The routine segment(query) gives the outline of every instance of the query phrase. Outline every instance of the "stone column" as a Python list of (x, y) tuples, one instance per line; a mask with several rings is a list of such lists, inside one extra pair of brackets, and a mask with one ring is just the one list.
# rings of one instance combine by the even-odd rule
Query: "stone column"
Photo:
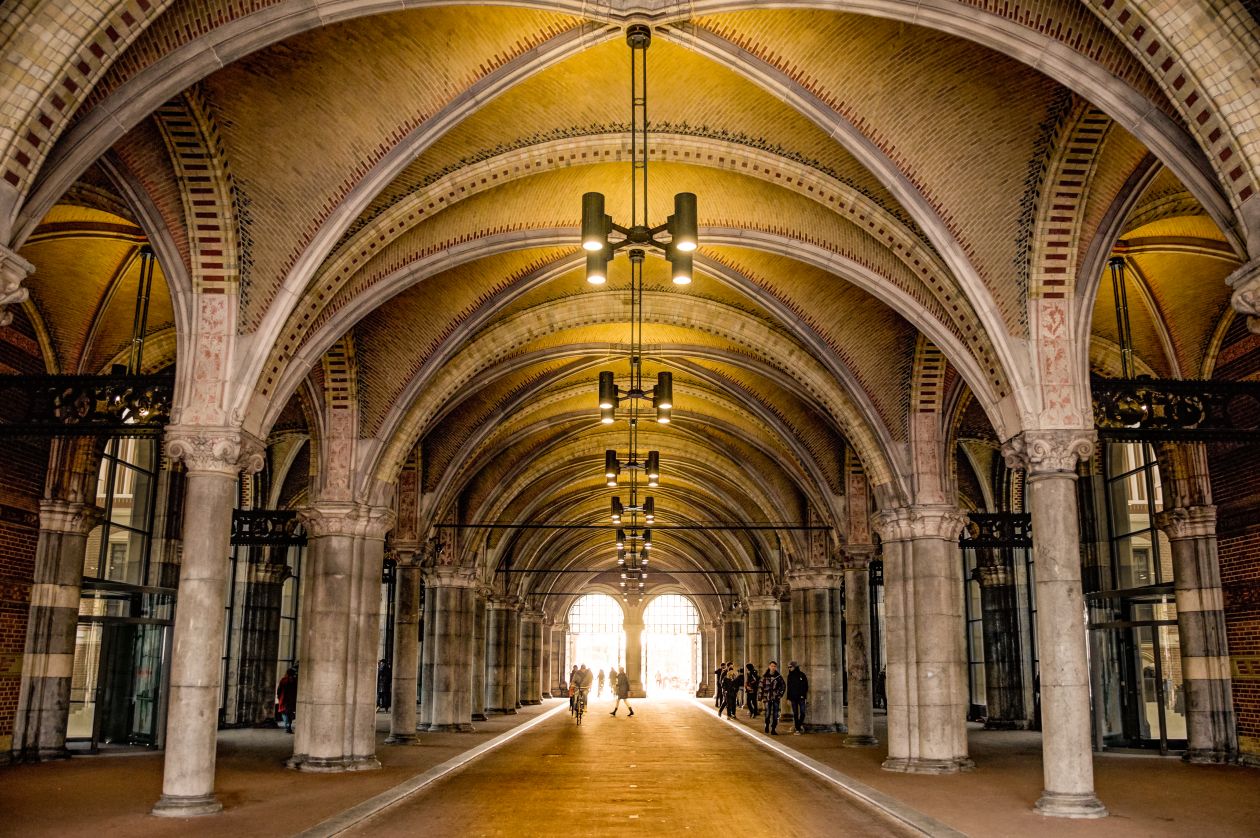
[(557, 623), (552, 630), (553, 665), (552, 670), (552, 691), (554, 696), (561, 697), (567, 696), (567, 686), (566, 679), (569, 666), (566, 655), (567, 647), (567, 623)]
[(873, 519), (882, 541), (885, 618), (885, 686), (888, 750), (883, 766), (890, 770), (904, 770), (912, 755), (912, 742), (917, 741), (917, 692), (915, 688), (913, 612), (912, 547), (909, 511), (903, 507), (880, 510)]
[(472, 649), (471, 694), (471, 721), (486, 721), (486, 646), (487, 598), (490, 592), (488, 588), (482, 586), (477, 589), (474, 604), (474, 615)]
[(432, 732), (471, 732), (472, 699), (473, 623), (475, 614), (476, 580), (475, 572), (467, 568), (441, 566), (430, 569), (427, 575), (428, 587), (436, 614), (433, 642), (433, 671), (431, 720), (427, 729)]
[(357, 607), (351, 621), (354, 640), (354, 653), (348, 677), (354, 685), (351, 708), (349, 757), (346, 768), (353, 770), (379, 769), (381, 765), (376, 756), (376, 712), (377, 664), (379, 659), (381, 624), (381, 590), (385, 551), (385, 535), (394, 526), (394, 510), (382, 507), (359, 507), (355, 530), (356, 561), (354, 585)]
[(724, 637), (724, 647), (728, 661), (732, 662), (742, 671), (748, 660), (747, 653), (745, 612), (742, 607), (736, 606), (725, 614), (723, 619)]
[(641, 608), (633, 611), (627, 611), (624, 620), (624, 629), (626, 637), (626, 658), (625, 667), (629, 683), (629, 698), (640, 698), (646, 696), (642, 680), (642, 637), (644, 630)]
[(847, 735), (843, 742), (844, 747), (873, 747), (879, 743), (874, 734), (872, 677), (870, 666), (871, 650), (869, 584), (869, 565), (874, 553), (873, 545), (848, 545), (844, 551), (845, 628), (846, 668), (848, 689), (846, 719)]
[[(844, 596), (843, 585), (839, 585), (831, 590), (829, 599), (831, 612), (829, 624), (832, 634), (830, 646), (831, 651), (832, 703), (832, 716), (836, 721), (836, 731), (847, 734), (846, 696), (844, 692), (845, 678)], [(843, 574), (839, 579), (843, 582)]]
[(1003, 452), (1009, 466), (1027, 470), (1027, 494), (1034, 536), (1036, 616), (1042, 714), (1044, 791), (1035, 808), (1042, 815), (1095, 819), (1108, 813), (1094, 792), (1090, 726), (1089, 668), (1086, 651), (1086, 620), (1080, 570), (1080, 546), (1076, 488), (1077, 461), (1092, 456), (1094, 431), (1057, 430), (1053, 431), (1028, 431), (1007, 441)]
[(716, 650), (717, 621), (701, 625), (701, 682), (697, 685), (696, 698), (712, 698), (715, 693), (714, 674), (718, 662)]
[(428, 586), (426, 576), (423, 591), (423, 608), (421, 618), (422, 628), (419, 661), (419, 708), (418, 729), (425, 732), (433, 720), (433, 688), (434, 680), (433, 673), (435, 658), (438, 610), (434, 593)]
[(72, 672), (87, 536), (99, 520), (100, 510), (93, 506), (61, 500), (40, 501), (40, 522), (26, 641), (23, 657), (18, 711), (14, 721), (13, 753), (16, 760), (39, 761), (69, 757), (65, 746)]
[(271, 562), (259, 555), (259, 561), (250, 561), (241, 625), (240, 679), (236, 721), (252, 725), (268, 723), (273, 719), (276, 687), (276, 663), (278, 652), (280, 618), (283, 583), (291, 574), (283, 559), (282, 548), (253, 547), (260, 554), (269, 549), (278, 551)]
[(785, 585), (780, 588), (778, 598), (780, 615), (779, 620), (780, 636), (779, 669), (782, 674), (787, 672), (787, 664), (794, 659), (794, 648), (792, 641), (791, 595), (789, 587)]
[(1238, 755), (1237, 731), (1232, 696), (1232, 682), (1217, 551), (1216, 508), (1210, 505), (1174, 509), (1160, 514), (1158, 524), (1170, 540), (1173, 566), (1188, 742), (1185, 760), (1194, 763), (1227, 763), (1235, 761)]
[(518, 671), (520, 626), (519, 599), (510, 596), (492, 595), (488, 602), (486, 693), (486, 713), (508, 715), (516, 713), (518, 693)]
[(520, 663), (519, 668), (520, 675), (519, 700), (522, 705), (529, 706), (541, 704), (541, 687), (543, 615), (542, 611), (530, 609), (522, 612), (521, 621)]
[(542, 699), (549, 699), (553, 697), (552, 686), (553, 652), (552, 639), (552, 630), (553, 620), (549, 617), (543, 617), (541, 632), (541, 671)]
[(748, 637), (747, 642), (750, 660), (757, 668), (759, 672), (764, 672), (771, 660), (779, 660), (779, 639), (780, 615), (778, 599), (774, 596), (752, 596), (749, 601), (748, 620)]
[(1018, 617), (1018, 603), (1013, 571), (1000, 551), (991, 550), (984, 563), (977, 565), (977, 577), (981, 590), (982, 626), (983, 630), (987, 711), (985, 728), (1002, 730), (1027, 729), (1029, 725), (1024, 703), (1021, 644)]
[(806, 714), (806, 730), (813, 732), (836, 732), (840, 719), (836, 716), (832, 673), (833, 661), (832, 646), (838, 634), (838, 626), (832, 626), (832, 597), (840, 582), (840, 574), (830, 567), (811, 568), (792, 570), (789, 575), (792, 593), (793, 634), (796, 658), (809, 683)]
[(183, 460), (187, 473), (183, 528), (183, 552), (174, 627), (162, 796), (152, 810), (154, 815), (178, 817), (216, 813), (223, 808), (214, 796), (214, 786), (220, 673), (229, 567), (231, 518), (240, 471), (255, 471), (263, 465), (263, 445), (245, 433), (228, 427), (211, 429), (170, 427), (166, 431), (167, 455), (173, 460)]
[(386, 740), (386, 744), (411, 744), (417, 741), (417, 720), (421, 570), (419, 564), (419, 553), (414, 549), (398, 549), (396, 554), (395, 625), (393, 644), (393, 670), (390, 735)]

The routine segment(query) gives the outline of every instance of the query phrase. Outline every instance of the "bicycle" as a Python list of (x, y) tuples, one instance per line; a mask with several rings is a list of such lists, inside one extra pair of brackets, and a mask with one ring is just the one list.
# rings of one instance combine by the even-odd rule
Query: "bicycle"
[(576, 724), (580, 726), (586, 707), (588, 690), (585, 688), (578, 688), (575, 694), (574, 709), (573, 713), (575, 717)]

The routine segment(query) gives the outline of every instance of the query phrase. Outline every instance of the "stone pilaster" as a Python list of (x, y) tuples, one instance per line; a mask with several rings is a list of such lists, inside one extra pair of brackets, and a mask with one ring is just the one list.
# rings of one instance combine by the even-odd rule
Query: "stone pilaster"
[(375, 752), (376, 665), (380, 623), (380, 583), (384, 554), (384, 536), (393, 523), (392, 511), (346, 502), (328, 502), (304, 510), (301, 516), (309, 537), (302, 612), (303, 629), (294, 753), (288, 765), (307, 772), (335, 772), (380, 768)]
[(720, 624), (716, 621), (701, 626), (701, 647), (702, 651), (701, 676), (700, 682), (697, 686), (696, 696), (700, 698), (713, 697), (717, 688), (714, 682), (714, 674), (718, 664), (717, 649), (717, 639), (720, 629)]
[(7, 310), (7, 306), (18, 305), (27, 300), (30, 292), (20, 284), (34, 271), (34, 266), (9, 247), (0, 245), (0, 327), (9, 325), (13, 319), (13, 313)]
[(1026, 469), (1028, 502), (1034, 535), (1036, 616), (1042, 713), (1044, 790), (1035, 810), (1044, 815), (1077, 818), (1098, 818), (1108, 813), (1094, 791), (1090, 722), (1089, 674), (1084, 600), (1082, 590), (1079, 528), (1076, 489), (1076, 467), (1079, 460), (1092, 456), (1095, 435), (1092, 430), (1026, 431), (1005, 443), (1003, 452), (1009, 467)]
[(518, 694), (518, 673), (520, 625), (520, 603), (516, 597), (495, 595), (488, 600), (486, 691), (486, 713), (509, 715), (516, 713)]
[(540, 610), (529, 609), (522, 611), (521, 622), (519, 702), (526, 706), (541, 704), (542, 684), (541, 680), (542, 660), (542, 639), (544, 614)]
[(432, 701), (431, 715), (427, 730), (432, 732), (471, 731), (472, 704), (473, 622), (475, 617), (477, 580), (473, 569), (445, 566), (430, 568), (426, 573), (426, 585), (435, 613), (435, 632), (433, 636)]
[(171, 459), (184, 462), (187, 473), (183, 528), (183, 552), (173, 635), (173, 650), (168, 705), (162, 796), (152, 810), (154, 815), (178, 817), (216, 813), (222, 808), (214, 795), (217, 720), (230, 552), (231, 518), (239, 473), (263, 467), (263, 444), (239, 429), (170, 426), (166, 432), (166, 452)]
[(552, 688), (553, 653), (552, 638), (552, 629), (554, 622), (550, 617), (544, 617), (542, 622), (541, 639), (542, 646), (541, 657), (541, 669), (542, 699), (549, 699), (553, 697)]
[(40, 502), (40, 523), (26, 641), (23, 658), (18, 711), (14, 723), (13, 751), (15, 760), (38, 761), (64, 758), (69, 755), (65, 745), (72, 671), (87, 536), (100, 519), (100, 510), (93, 506), (61, 500), (45, 500)]
[(748, 661), (746, 649), (746, 631), (745, 610), (737, 605), (723, 615), (723, 645), (727, 660), (742, 670)]
[(996, 550), (989, 550), (977, 566), (977, 580), (980, 584), (986, 691), (986, 729), (1012, 730), (1029, 728), (1030, 724), (1025, 707), (1017, 597), (1013, 570), (1007, 556)]
[(486, 721), (486, 667), (487, 663), (486, 646), (487, 612), (487, 599), (491, 593), (488, 587), (478, 586), (474, 603), (473, 646), (473, 659), (471, 677), (471, 718), (473, 722)]
[(884, 547), (887, 630), (888, 756), (883, 765), (886, 770), (913, 773), (944, 774), (970, 769), (965, 726), (967, 700), (960, 567), (957, 540), (966, 520), (952, 507), (923, 505), (882, 511), (875, 517)]
[(627, 676), (629, 680), (629, 698), (640, 698), (646, 695), (644, 688), (642, 676), (642, 637), (644, 630), (644, 626), (641, 609), (626, 614), (624, 621), (624, 629), (626, 637), (626, 658), (625, 667)]
[(1238, 759), (1238, 743), (1232, 692), (1232, 681), (1217, 551), (1216, 510), (1211, 504), (1184, 508), (1176, 508), (1160, 514), (1157, 523), (1169, 538), (1171, 546), (1188, 740), (1188, 749), (1184, 758), (1193, 763), (1229, 763)]
[(806, 729), (815, 732), (835, 732), (843, 726), (842, 718), (836, 715), (833, 672), (834, 660), (833, 647), (840, 642), (838, 624), (833, 622), (833, 597), (841, 584), (841, 576), (838, 570), (829, 567), (797, 569), (789, 573), (792, 596), (792, 611), (795, 658), (809, 681)]
[(780, 652), (780, 611), (778, 597), (766, 595), (750, 597), (748, 604), (748, 618), (747, 622), (749, 659), (757, 668), (759, 672), (763, 672), (771, 660), (779, 661)]
[(878, 740), (874, 734), (872, 677), (870, 664), (871, 656), (869, 583), (869, 566), (874, 554), (874, 546), (869, 544), (845, 546), (843, 563), (844, 587), (846, 668), (848, 689), (846, 715), (847, 735), (843, 742), (843, 746), (856, 748), (877, 746)]
[(418, 691), (421, 570), (418, 549), (398, 547), (396, 551), (393, 657), (390, 734), (385, 744), (412, 744), (416, 742)]
[(433, 695), (435, 655), (438, 612), (433, 592), (429, 589), (427, 580), (423, 580), (423, 606), (421, 616), (421, 639), (419, 659), (419, 708), (417, 730), (426, 731), (432, 722), (434, 702)]
[(569, 667), (569, 663), (567, 659), (567, 638), (568, 628), (567, 623), (557, 623), (552, 630), (553, 667), (552, 678), (552, 693), (559, 697), (567, 696), (567, 684), (565, 680)]

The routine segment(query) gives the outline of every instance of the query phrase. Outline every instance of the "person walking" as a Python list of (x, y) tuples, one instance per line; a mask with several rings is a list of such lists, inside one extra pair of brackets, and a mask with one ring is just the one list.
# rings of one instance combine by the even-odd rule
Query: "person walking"
[(787, 688), (786, 695), (792, 706), (794, 728), (793, 735), (798, 735), (804, 732), (805, 719), (808, 691), (808, 678), (795, 661), (790, 661), (787, 679)]
[(766, 672), (760, 677), (759, 692), (759, 700), (765, 716), (764, 729), (770, 735), (777, 735), (777, 726), (780, 715), (780, 702), (786, 691), (787, 687), (786, 682), (778, 670), (778, 665), (776, 661), (771, 661), (768, 665)]
[(616, 702), (613, 710), (610, 715), (615, 716), (622, 702), (624, 701), (629, 712), (629, 717), (635, 714), (633, 709), (628, 700), (630, 682), (623, 667), (617, 671), (615, 692), (616, 694)]
[(284, 724), (286, 732), (291, 734), (294, 732), (292, 727), (295, 714), (297, 698), (297, 671), (296, 667), (290, 667), (280, 681), (276, 691), (278, 715)]
[(758, 702), (759, 676), (755, 666), (751, 663), (747, 663), (745, 669), (746, 669), (745, 680), (746, 703), (750, 714), (750, 718), (756, 718), (759, 714)]
[(384, 659), (380, 659), (378, 663), (377, 682), (377, 710), (388, 712), (391, 706), (392, 690), (392, 669), (389, 663)]
[(606, 679), (605, 672), (602, 668), (598, 673), (597, 678), (597, 682), (598, 686), (597, 691), (597, 696), (602, 698), (602, 694), (605, 684)]
[(744, 688), (744, 675), (731, 663), (727, 668), (723, 683), (723, 689), (725, 697), (724, 709), (728, 719), (734, 719), (738, 698)]
[(715, 687), (715, 706), (719, 711), (719, 715), (725, 702), (725, 695), (723, 685), (723, 681), (725, 677), (728, 663), (722, 661), (714, 672), (715, 677), (714, 681)]

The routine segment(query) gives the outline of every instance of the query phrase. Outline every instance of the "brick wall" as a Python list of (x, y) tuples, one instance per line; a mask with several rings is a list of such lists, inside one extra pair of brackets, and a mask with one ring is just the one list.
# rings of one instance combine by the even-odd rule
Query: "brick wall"
[[(0, 759), (5, 758), (10, 750), (19, 692), (22, 656), (25, 643), (30, 591), (33, 577), (36, 542), (38, 537), (38, 502), (43, 495), (49, 445), (44, 441), (0, 441)], [(0, 374), (44, 372), (34, 331), (22, 311), (9, 307), (16, 314), (13, 323), (0, 329)], [(8, 408), (0, 403), (0, 419)]]
[[(1228, 640), (1234, 677), (1233, 690), (1241, 748), (1247, 754), (1260, 760), (1260, 444), (1208, 446), (1213, 496), (1218, 509), (1218, 535), (1220, 566), (1224, 591)], [(1222, 347), (1215, 373), (1216, 378), (1260, 380), (1260, 337), (1247, 333), (1243, 317), (1235, 318)], [(1260, 424), (1260, 405), (1256, 405), (1252, 416), (1246, 417), (1250, 424)]]

